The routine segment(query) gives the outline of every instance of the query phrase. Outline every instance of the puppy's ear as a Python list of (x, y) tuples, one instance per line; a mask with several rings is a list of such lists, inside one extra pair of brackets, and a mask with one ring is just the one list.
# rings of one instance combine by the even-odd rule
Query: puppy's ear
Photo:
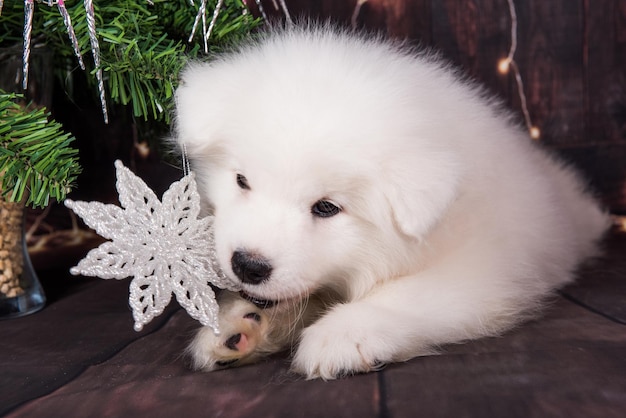
[(451, 156), (433, 152), (430, 156), (422, 154), (419, 158), (404, 155), (390, 167), (387, 174), (388, 182), (384, 193), (388, 200), (395, 223), (402, 233), (418, 239), (423, 239), (428, 233), (444, 216), (447, 210), (457, 196), (459, 187), (460, 168)]

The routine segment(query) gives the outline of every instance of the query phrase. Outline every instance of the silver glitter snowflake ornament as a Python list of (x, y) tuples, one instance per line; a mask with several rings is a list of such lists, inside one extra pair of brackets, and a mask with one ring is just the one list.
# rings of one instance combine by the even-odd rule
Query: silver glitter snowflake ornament
[(65, 205), (82, 218), (87, 225), (109, 241), (92, 250), (70, 272), (75, 275), (95, 276), (105, 279), (123, 279), (132, 276), (129, 299), (135, 322), (135, 330), (139, 331), (155, 317), (161, 314), (170, 301), (173, 292), (180, 305), (186, 309), (190, 316), (219, 333), (218, 315), (219, 309), (211, 284), (221, 288), (237, 290), (233, 283), (221, 271), (216, 260), (212, 230), (213, 216), (197, 219), (200, 211), (200, 200), (193, 172), (172, 184), (160, 201), (152, 190), (119, 161), (115, 161), (120, 207), (98, 202), (65, 201)]

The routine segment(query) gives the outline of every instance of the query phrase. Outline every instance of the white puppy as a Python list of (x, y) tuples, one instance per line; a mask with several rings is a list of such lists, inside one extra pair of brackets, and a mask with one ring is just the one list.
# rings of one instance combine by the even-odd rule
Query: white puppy
[(486, 97), (483, 90), (461, 78), (432, 55), (417, 52), (388, 42), (322, 28), (306, 28), (271, 34), (215, 61), (189, 65), (177, 92), (177, 142), (185, 145), (209, 208), (215, 215), (215, 237), (219, 261), (228, 276), (242, 284), (246, 300), (228, 292), (223, 297), (221, 319), (223, 334), (216, 337), (209, 328), (201, 330), (189, 349), (197, 367), (209, 370), (231, 364), (242, 364), (287, 347), (293, 347), (293, 369), (309, 378), (331, 379), (345, 373), (370, 371), (378, 365), (427, 354), (444, 344), (498, 334), (534, 313), (555, 289), (573, 280), (574, 270), (582, 260), (594, 254), (596, 243), (608, 226), (608, 218), (589, 195), (575, 173), (538, 148), (499, 105)]

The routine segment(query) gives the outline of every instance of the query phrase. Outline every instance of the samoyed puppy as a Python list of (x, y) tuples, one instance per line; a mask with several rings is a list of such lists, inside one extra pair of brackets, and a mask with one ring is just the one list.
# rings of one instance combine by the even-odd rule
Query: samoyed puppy
[(186, 149), (208, 210), (215, 214), (216, 253), (223, 271), (244, 290), (239, 294), (224, 292), (221, 297), (220, 336), (207, 327), (200, 330), (188, 349), (196, 367), (207, 370), (248, 363), (279, 350), (292, 349), (292, 369), (308, 378), (332, 379), (345, 374), (371, 371), (383, 364), (429, 354), (442, 345), (499, 334), (537, 312), (552, 291), (572, 281), (576, 266), (596, 252), (596, 244), (610, 222), (574, 171), (538, 147), (503, 108), (476, 85), (431, 54), (377, 38), (321, 26), (274, 31), (208, 63), (193, 63), (185, 70), (176, 97), (176, 141)]

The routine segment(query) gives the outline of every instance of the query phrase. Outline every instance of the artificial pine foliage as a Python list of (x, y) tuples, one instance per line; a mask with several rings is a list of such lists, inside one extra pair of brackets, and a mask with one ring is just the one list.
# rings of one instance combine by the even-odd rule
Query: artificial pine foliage
[(64, 199), (80, 171), (77, 151), (69, 145), (75, 139), (68, 133), (64, 133), (60, 124), (50, 119), (45, 109), (37, 108), (30, 110), (17, 104), (16, 100), (24, 97), (0, 90), (0, 165), (1, 181), (0, 190), (4, 198), (13, 202), (23, 202), (27, 205), (44, 207), (48, 205), (50, 196), (60, 201)]
[[(180, 71), (189, 59), (201, 59), (204, 55), (201, 22), (193, 39), (188, 42), (201, 1), (177, 0), (95, 0), (94, 4), (97, 35), (100, 45), (101, 68), (103, 72), (107, 102), (130, 107), (137, 122), (158, 125), (170, 125), (173, 94), (176, 88)], [(49, 115), (42, 109), (27, 110), (14, 103), (16, 96), (0, 91), (0, 157), (1, 193), (12, 201), (21, 201), (26, 195), (27, 205), (46, 206), (51, 197), (62, 201), (79, 171), (76, 151), (68, 146), (74, 137), (63, 131), (61, 125), (48, 119)], [(54, 2), (36, 0), (33, 17), (31, 46), (44, 45), (53, 51), (54, 63), (52, 70), (71, 98), (74, 77), (82, 74), (62, 17)], [(225, 0), (209, 41), (209, 52), (222, 49), (246, 36), (260, 22), (245, 11), (242, 0)], [(66, 0), (65, 5), (71, 18), (93, 93), (94, 106), (100, 107), (92, 55), (85, 9), (82, 0)], [(8, 0), (3, 2), (0, 18), (0, 48), (15, 48), (22, 45), (24, 30), (24, 0)], [(207, 20), (211, 18), (217, 0), (208, 1)]]
[[(99, 39), (107, 99), (118, 104), (132, 106), (134, 116), (146, 120), (170, 122), (173, 92), (176, 88), (179, 73), (189, 59), (194, 59), (203, 56), (201, 26), (190, 44), (188, 40), (197, 14), (200, 1), (192, 3), (187, 0), (112, 0), (94, 2), (97, 34)], [(61, 15), (56, 8), (37, 1), (33, 19), (32, 44), (42, 43), (55, 52), (55, 73), (71, 96), (71, 80), (74, 73), (80, 70)], [(210, 51), (214, 51), (236, 42), (248, 34), (260, 22), (248, 13), (244, 13), (244, 6), (241, 0), (225, 0), (209, 41)], [(22, 44), (24, 18), (23, 0), (7, 0), (4, 4), (0, 18), (0, 48)], [(85, 9), (82, 0), (67, 0), (65, 4), (72, 20), (73, 25), (88, 72), (94, 73)], [(210, 1), (207, 10), (209, 21), (216, 1)], [(94, 77), (89, 77), (95, 96), (97, 93)]]

